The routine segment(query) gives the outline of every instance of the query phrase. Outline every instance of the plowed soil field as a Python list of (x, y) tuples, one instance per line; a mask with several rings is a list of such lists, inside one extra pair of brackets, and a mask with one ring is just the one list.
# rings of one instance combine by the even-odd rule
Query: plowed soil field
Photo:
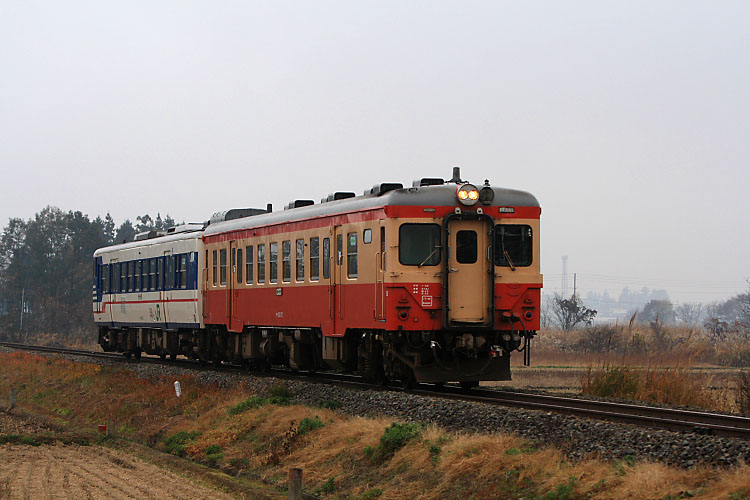
[[(40, 500), (63, 499), (68, 500), (91, 499), (113, 500), (128, 499), (171, 499), (190, 500), (211, 499), (228, 500), (235, 497), (204, 487), (176, 474), (144, 461), (125, 452), (98, 446), (85, 446), (56, 444), (36, 446), (19, 444), (2, 444), (0, 448), (0, 500)], [(52, 430), (46, 424), (27, 415), (20, 415), (0, 411), (0, 435), (23, 435), (30, 436)]]
[(130, 456), (97, 446), (53, 445), (49, 446), (4, 445), (0, 449), (0, 499), (28, 499), (33, 500), (72, 499), (182, 499), (186, 500), (213, 499), (232, 499), (228, 495), (196, 485), (186, 479)]

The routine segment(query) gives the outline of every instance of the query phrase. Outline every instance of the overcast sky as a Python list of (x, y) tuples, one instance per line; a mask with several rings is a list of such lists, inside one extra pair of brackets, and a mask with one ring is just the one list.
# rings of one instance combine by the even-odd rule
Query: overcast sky
[(581, 292), (606, 289), (616, 296), (623, 286), (667, 289), (675, 302), (723, 299), (747, 289), (750, 261), (750, 2), (666, 1), (579, 2), (355, 1), (216, 1), (41, 2), (1, 0), (0, 9), (0, 221), (4, 227), (10, 217), (30, 218), (48, 204), (97, 216), (110, 212), (117, 222), (143, 214), (168, 213), (179, 220), (202, 221), (221, 209), (272, 204), (277, 209), (296, 197), (317, 200), (336, 189), (360, 192), (378, 182), (410, 183), (414, 178), (451, 175), (451, 166), (460, 165), (465, 179), (529, 191), (542, 202), (542, 268), (547, 292), (560, 289), (561, 255), (567, 255)]

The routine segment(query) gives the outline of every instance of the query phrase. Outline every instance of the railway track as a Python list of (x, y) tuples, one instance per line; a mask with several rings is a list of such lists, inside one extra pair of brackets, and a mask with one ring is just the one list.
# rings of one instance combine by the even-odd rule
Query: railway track
[[(411, 389), (378, 386), (366, 383), (357, 377), (328, 373), (299, 373), (288, 370), (272, 370), (267, 373), (255, 374), (291, 379), (305, 378), (313, 382), (366, 390), (396, 390), (429, 397), (442, 398), (558, 413), (587, 418), (631, 424), (643, 427), (681, 432), (689, 432), (750, 440), (750, 418), (733, 415), (719, 414), (698, 411), (655, 407), (616, 402), (610, 402), (546, 395), (497, 390), (475, 389), (468, 391), (452, 386), (439, 387), (423, 384)], [(0, 342), (0, 346), (21, 350), (60, 354), (112, 360), (122, 362), (145, 362), (205, 370), (217, 370), (230, 373), (248, 374), (247, 370), (234, 365), (223, 365), (218, 368), (209, 368), (196, 361), (181, 359), (174, 361), (151, 357), (144, 357), (139, 360), (126, 358), (119, 354)]]

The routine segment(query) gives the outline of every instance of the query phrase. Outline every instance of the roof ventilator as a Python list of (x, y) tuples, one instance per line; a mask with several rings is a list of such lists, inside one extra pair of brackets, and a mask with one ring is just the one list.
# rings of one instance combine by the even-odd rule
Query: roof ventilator
[(266, 209), (250, 208), (232, 209), (225, 211), (214, 213), (210, 219), (209, 224), (233, 220), (267, 213), (271, 212), (271, 207), (270, 203)]
[[(134, 237), (133, 241), (141, 241), (155, 238), (166, 235), (167, 231), (157, 230), (144, 231), (146, 232), (137, 233)], [(174, 228), (169, 228), (172, 229)]]
[(411, 187), (418, 187), (438, 185), (445, 185), (445, 180), (441, 178), (421, 178), (423, 179), (414, 180)]
[(286, 210), (303, 207), (307, 206), (314, 205), (314, 201), (312, 200), (296, 200), (289, 202), (284, 208), (284, 210)]
[(373, 186), (369, 191), (365, 191), (364, 195), (371, 195), (380, 196), (390, 191), (404, 188), (402, 183), (381, 183)]
[(321, 199), (321, 203), (322, 203), (344, 199), (352, 198), (356, 196), (355, 192), (336, 192), (330, 194), (325, 198)]

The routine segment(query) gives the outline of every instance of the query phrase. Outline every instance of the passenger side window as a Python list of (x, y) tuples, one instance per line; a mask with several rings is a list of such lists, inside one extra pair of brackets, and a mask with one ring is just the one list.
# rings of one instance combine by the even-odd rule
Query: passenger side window
[(187, 254), (182, 254), (179, 256), (180, 262), (179, 277), (180, 279), (179, 288), (183, 289), (187, 289)]
[(358, 278), (358, 233), (353, 232), (347, 234), (347, 278)]
[(212, 276), (212, 283), (214, 287), (217, 286), (218, 282), (218, 254), (217, 250), (213, 250), (212, 255), (213, 260), (212, 261), (213, 265)]
[(302, 239), (298, 239), (296, 242), (296, 281), (304, 281), (304, 255), (305, 241)]
[(242, 283), (243, 281), (243, 250), (244, 249), (241, 248), (237, 249), (237, 268), (236, 266), (237, 272), (237, 283)]
[(246, 254), (247, 258), (246, 265), (246, 279), (248, 284), (252, 284), (254, 280), (253, 269), (254, 262), (253, 259), (254, 247), (251, 245), (246, 247)]
[(219, 254), (220, 257), (219, 262), (219, 271), (220, 285), (225, 287), (227, 280), (227, 249), (220, 249)]
[(258, 244), (258, 271), (257, 275), (258, 283), (261, 284), (265, 283), (266, 279), (266, 244)]
[(269, 250), (270, 254), (269, 256), (270, 278), (271, 283), (278, 283), (278, 242), (271, 242)]
[(282, 247), (283, 281), (286, 282), (291, 282), (291, 241), (287, 240), (282, 242)]
[(323, 243), (323, 278), (326, 279), (330, 278), (331, 253), (330, 242), (330, 238), (324, 238)]
[(320, 245), (318, 236), (310, 239), (310, 281), (318, 281), (320, 268), (319, 267), (320, 263), (319, 262), (319, 245)]

